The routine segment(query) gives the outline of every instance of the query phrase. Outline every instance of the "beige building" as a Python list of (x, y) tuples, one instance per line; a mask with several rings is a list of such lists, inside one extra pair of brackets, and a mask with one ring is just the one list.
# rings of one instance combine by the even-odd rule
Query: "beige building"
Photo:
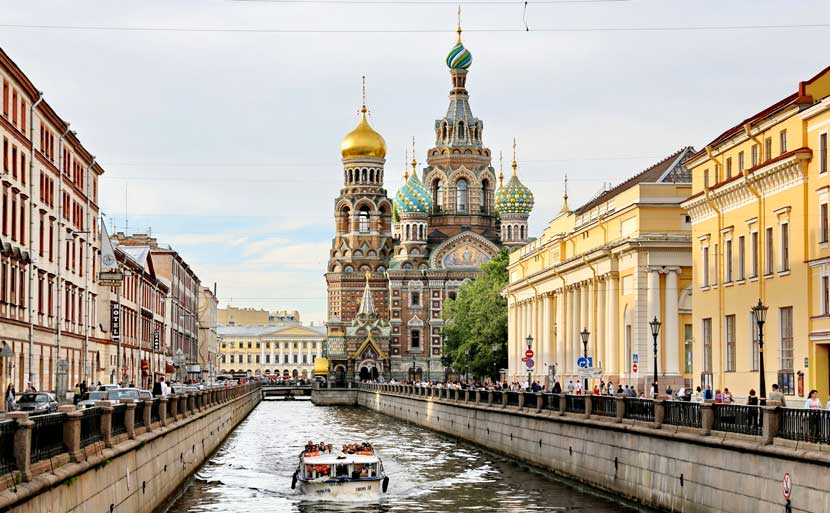
[(222, 374), (248, 374), (252, 376), (278, 376), (308, 378), (313, 376), (315, 361), (323, 356), (323, 345), (325, 337), (325, 326), (219, 326), (217, 329), (221, 356), (220, 365)]
[(215, 291), (203, 286), (200, 291), (199, 302), (199, 314), (198, 318), (199, 326), (199, 364), (201, 368), (203, 378), (212, 382), (216, 375), (219, 369), (217, 364), (219, 355), (217, 340), (217, 309), (218, 303)]
[(300, 317), (299, 312), (295, 310), (291, 311), (284, 310), (276, 311), (270, 311), (262, 309), (246, 308), (241, 308), (229, 306), (218, 310), (218, 324), (224, 326), (288, 326), (300, 324)]
[(561, 212), (552, 220), (539, 238), (511, 253), (507, 288), (509, 333), (508, 338), (509, 379), (527, 380), (527, 368), (524, 362), (527, 336), (533, 336), (534, 366), (532, 373), (535, 380), (549, 382), (552, 375), (565, 383), (578, 380), (577, 360), (585, 353), (580, 334), (585, 328), (589, 333), (587, 351), (599, 376), (616, 384), (636, 384), (639, 390), (648, 389), (653, 381), (654, 351), (649, 321), (656, 317), (663, 325), (658, 339), (657, 368), (661, 392), (668, 383), (674, 386), (691, 380), (691, 222), (679, 204), (691, 194), (691, 176), (681, 162), (694, 150), (684, 148), (574, 210), (567, 206), (567, 195)]

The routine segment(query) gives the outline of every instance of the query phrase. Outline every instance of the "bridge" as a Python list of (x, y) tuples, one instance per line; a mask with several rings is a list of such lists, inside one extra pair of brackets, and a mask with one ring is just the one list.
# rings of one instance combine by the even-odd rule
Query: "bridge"
[(305, 399), (311, 399), (312, 393), (312, 385), (264, 385), (261, 387), (262, 397), (263, 400), (274, 400), (278, 399), (287, 400), (291, 400), (300, 398)]

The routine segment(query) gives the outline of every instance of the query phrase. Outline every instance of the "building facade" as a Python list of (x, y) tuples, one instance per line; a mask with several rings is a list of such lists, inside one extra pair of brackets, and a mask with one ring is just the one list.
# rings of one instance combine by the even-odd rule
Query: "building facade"
[(0, 135), (3, 146), (2, 195), (0, 199), (0, 348), (0, 388), (12, 382), (20, 392), (30, 380), (39, 390), (56, 390), (59, 372), (66, 377), (59, 382), (73, 384), (92, 377), (97, 359), (97, 344), (107, 337), (98, 321), (99, 304), (102, 300), (96, 278), (99, 259), (98, 204), (98, 180), (104, 171), (74, 133), (69, 130), (69, 123), (61, 118), (24, 73), (4, 52), (0, 49), (0, 79), (3, 89)]
[(285, 310), (275, 311), (270, 311), (262, 309), (246, 308), (241, 308), (230, 306), (224, 308), (218, 309), (218, 324), (229, 326), (279, 326), (298, 325), (301, 323), (299, 312), (295, 310), (289, 311)]
[(219, 354), (217, 340), (218, 303), (215, 290), (201, 286), (198, 305), (199, 310), (198, 321), (199, 336), (198, 349), (199, 356), (198, 361), (202, 374), (202, 378), (212, 383), (218, 371)]
[[(330, 363), (330, 379), (337, 381), (383, 377), (399, 379), (435, 379), (444, 377), (442, 319), (443, 302), (453, 298), (463, 281), (476, 278), (480, 265), (493, 257), (505, 245), (523, 244), (527, 239), (527, 220), (534, 200), (515, 174), (505, 186), (491, 164), (491, 151), (483, 143), (483, 121), (473, 116), (465, 81), (473, 58), (462, 43), (460, 26), (457, 41), (446, 58), (452, 85), (446, 114), (434, 122), (435, 144), (427, 152), (427, 166), (419, 171), (414, 156), (409, 169), (404, 169), (404, 184), (393, 199), (388, 198), (384, 185), (386, 146), (384, 138), (369, 125), (364, 104), (358, 126), (344, 138), (341, 147), (344, 184), (334, 206), (336, 230), (329, 256), (326, 278), (328, 291), (328, 331), (327, 352)], [(388, 339), (384, 334), (388, 323)]]
[[(542, 383), (578, 381), (578, 359), (588, 353), (599, 377), (617, 384), (633, 384), (641, 391), (650, 390), (654, 372), (654, 346), (649, 322), (656, 317), (662, 324), (657, 351), (657, 370), (661, 393), (668, 384), (675, 387), (692, 381), (690, 352), (691, 336), (691, 224), (680, 205), (691, 192), (691, 177), (683, 162), (694, 150), (684, 148), (574, 210), (569, 208), (565, 194), (563, 207), (538, 239), (512, 252), (508, 269), (508, 379), (526, 381), (528, 374), (525, 358), (527, 336), (533, 338), (534, 363), (532, 378)], [(589, 332), (587, 350), (580, 337), (583, 329)]]
[[(785, 395), (803, 397), (811, 389), (817, 389), (824, 401), (830, 393), (830, 249), (829, 190), (827, 145), (830, 111), (830, 68), (801, 83), (792, 94), (728, 129), (686, 162), (693, 175), (693, 194), (684, 205), (692, 219), (694, 250), (693, 322), (695, 379), (714, 388), (728, 388), (735, 394), (746, 395), (750, 389), (759, 390), (761, 359), (764, 363), (767, 392), (772, 383), (778, 383)], [(759, 342), (759, 331), (750, 309), (760, 301), (767, 309), (762, 352)]]
[(221, 374), (242, 374), (265, 377), (275, 376), (301, 378), (312, 378), (315, 361), (322, 357), (325, 337), (325, 328), (318, 326), (219, 326), (217, 330), (220, 358), (219, 365)]

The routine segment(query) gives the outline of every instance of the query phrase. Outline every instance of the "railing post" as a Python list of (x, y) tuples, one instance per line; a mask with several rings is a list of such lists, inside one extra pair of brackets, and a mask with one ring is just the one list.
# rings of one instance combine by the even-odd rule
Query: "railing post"
[(58, 411), (66, 414), (63, 426), (63, 440), (71, 461), (76, 462), (82, 461), (82, 455), (80, 443), (80, 434), (81, 429), (80, 422), (82, 414), (74, 405), (60, 405)]
[(179, 399), (178, 394), (171, 394), (169, 397), (170, 415), (171, 419), (171, 423), (178, 420), (178, 409)]
[(615, 423), (622, 423), (625, 416), (625, 400), (624, 396), (620, 394), (615, 396), (614, 398), (616, 402), (616, 414)]
[(189, 415), (192, 416), (197, 412), (197, 397), (196, 393), (190, 393), (187, 398)]
[(559, 406), (559, 414), (560, 416), (565, 415), (565, 414), (567, 410), (567, 394), (563, 392), (563, 393), (560, 394), (559, 399), (560, 399)]
[(654, 420), (653, 429), (661, 429), (664, 421), (665, 413), (665, 399), (654, 399)]
[(543, 393), (541, 392), (537, 392), (536, 395), (536, 412), (539, 413), (542, 411), (544, 404), (544, 400)]
[(20, 471), (22, 480), (27, 482), (32, 480), (31, 463), (30, 455), (31, 449), (32, 431), (34, 423), (29, 418), (28, 413), (24, 412), (10, 412), (6, 414), (8, 418), (16, 420), (17, 424), (17, 428), (14, 438), (14, 451), (17, 468)]
[(153, 399), (145, 399), (142, 401), (143, 405), (142, 412), (140, 413), (143, 417), (145, 429), (145, 432), (149, 432), (152, 431), (152, 409)]
[(167, 420), (168, 400), (166, 396), (160, 396), (159, 399), (159, 409), (158, 407), (159, 415), (159, 424), (163, 427), (167, 425)]
[[(183, 393), (178, 395), (178, 400), (177, 411), (179, 412), (178, 416), (183, 419), (187, 416), (187, 393)], [(236, 390), (234, 394), (236, 397)]]
[(506, 408), (509, 400), (509, 391), (503, 391), (502, 394), (502, 408)]
[(781, 408), (777, 406), (766, 406), (761, 408), (763, 417), (762, 436), (762, 445), (771, 445), (778, 433), (780, 422), (781, 412)]
[(584, 418), (589, 419), (591, 416), (592, 408), (593, 394), (590, 390), (584, 393)]
[(101, 423), (100, 430), (105, 447), (110, 448), (113, 446), (112, 437), (112, 417), (113, 407), (111, 403), (107, 401), (96, 401), (95, 406), (101, 408), (101, 415), (100, 419)]
[(131, 398), (121, 399), (120, 402), (126, 404), (125, 417), (125, 426), (127, 434), (129, 439), (135, 439), (135, 419), (136, 405), (135, 400)]
[(707, 436), (711, 435), (712, 430), (714, 423), (714, 408), (712, 402), (705, 402), (701, 404), (701, 428), (703, 436)]
[(523, 391), (519, 391), (518, 393), (517, 391), (518, 399), (518, 407), (520, 411), (525, 405), (525, 395)]

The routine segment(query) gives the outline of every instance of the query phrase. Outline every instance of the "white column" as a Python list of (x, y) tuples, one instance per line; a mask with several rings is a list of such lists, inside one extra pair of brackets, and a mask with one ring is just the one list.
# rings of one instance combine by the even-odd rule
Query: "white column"
[(556, 293), (555, 299), (556, 317), (555, 321), (556, 339), (555, 343), (556, 351), (556, 359), (554, 363), (558, 366), (556, 373), (558, 378), (558, 374), (564, 370), (565, 354), (565, 336), (566, 332), (565, 317), (565, 299), (566, 293), (563, 288)]
[[(656, 268), (648, 268), (647, 318), (646, 322), (649, 323), (656, 317), (662, 322), (660, 311), (660, 269)], [(640, 367), (647, 370), (647, 375), (646, 383), (651, 384), (653, 380), (654, 367), (654, 357), (653, 340), (651, 336), (651, 331), (649, 326), (643, 327), (649, 336), (648, 342), (646, 345), (648, 349), (647, 354), (647, 361)], [(662, 369), (660, 369), (658, 361), (658, 375)]]
[(562, 294), (565, 299), (565, 322), (563, 323), (562, 332), (563, 359), (559, 362), (563, 373), (570, 373), (572, 366), (570, 365), (571, 345), (573, 337), (574, 292), (572, 288), (564, 288)]
[(679, 335), (678, 326), (679, 322), (678, 315), (678, 276), (679, 268), (669, 268), (666, 277), (665, 299), (664, 342), (665, 370), (666, 374), (678, 375), (680, 366), (679, 349)]
[(569, 367), (572, 371), (576, 372), (576, 359), (581, 353), (580, 333), (582, 324), (582, 297), (584, 294), (581, 287), (574, 287), (574, 311), (570, 346), (571, 350), (569, 356)]
[(619, 330), (618, 319), (619, 315), (618, 308), (618, 288), (619, 282), (618, 277), (614, 275), (610, 275), (606, 282), (606, 340), (606, 356), (608, 372), (617, 375), (619, 374), (619, 345), (618, 338)]
[(595, 361), (594, 366), (598, 365), (598, 355), (594, 349), (596, 345), (596, 338), (597, 334), (595, 325), (594, 300), (595, 302), (594, 296), (596, 287), (594, 281), (589, 281), (586, 288), (587, 294), (587, 318), (586, 327), (590, 333), (588, 348), (588, 354), (593, 357)]
[(594, 357), (595, 359), (594, 366), (603, 366), (604, 371), (608, 368), (605, 359), (605, 349), (606, 339), (605, 326), (607, 321), (605, 295), (605, 289), (607, 286), (607, 280), (599, 280), (596, 286), (596, 295), (597, 305), (595, 321), (595, 328), (596, 332), (593, 337), (595, 350)]
[(551, 323), (551, 309), (552, 297), (549, 293), (543, 296), (542, 305), (542, 342), (540, 346), (543, 348), (544, 360), (540, 359), (540, 374), (549, 375), (548, 368), (554, 364), (555, 360), (555, 346), (553, 336), (553, 331)]
[(508, 371), (509, 375), (512, 375), (516, 366), (516, 358), (515, 343), (516, 337), (515, 335), (517, 326), (515, 318), (516, 306), (515, 301), (508, 304), (508, 339), (507, 343), (508, 359)]

